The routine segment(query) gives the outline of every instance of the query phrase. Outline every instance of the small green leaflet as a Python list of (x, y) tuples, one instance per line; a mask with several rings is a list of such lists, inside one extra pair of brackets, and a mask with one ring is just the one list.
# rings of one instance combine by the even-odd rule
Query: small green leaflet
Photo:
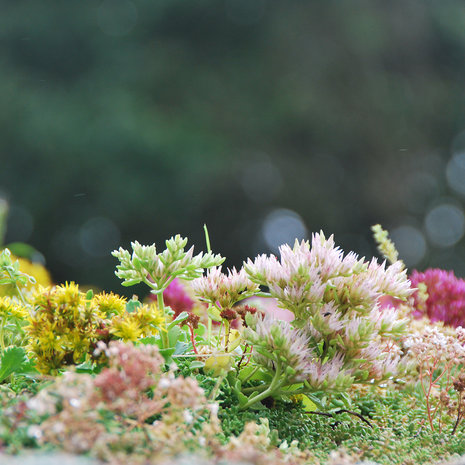
[(12, 347), (6, 349), (3, 353), (1, 357), (0, 372), (0, 383), (4, 381), (7, 378), (13, 373), (21, 373), (26, 365), (27, 361), (26, 353), (24, 349), (19, 347)]

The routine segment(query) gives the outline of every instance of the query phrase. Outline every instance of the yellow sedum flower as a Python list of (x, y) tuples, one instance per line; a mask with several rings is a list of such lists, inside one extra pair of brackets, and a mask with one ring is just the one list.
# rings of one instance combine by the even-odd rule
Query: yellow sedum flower
[(113, 318), (109, 323), (109, 329), (111, 334), (126, 341), (134, 341), (142, 337), (151, 336), (157, 328), (164, 328), (164, 319), (162, 314), (154, 303), (149, 305), (139, 305), (136, 310), (131, 313), (126, 312)]
[(28, 312), (27, 308), (18, 302), (7, 296), (3, 296), (5, 297), (0, 297), (0, 319), (5, 319), (11, 317), (16, 318), (20, 320), (24, 320), (28, 316)]
[(28, 309), (21, 303), (15, 299), (6, 296), (2, 297), (0, 295), (0, 349), (4, 349), (9, 346), (22, 346), (25, 342), (25, 335), (22, 327), (26, 324), (26, 319), (29, 314)]
[(106, 317), (110, 317), (112, 315), (119, 315), (123, 314), (126, 310), (126, 306), (127, 302), (126, 298), (117, 295), (112, 292), (109, 293), (103, 292), (98, 294), (93, 297), (93, 302)]
[(92, 350), (92, 346), (98, 340), (97, 330), (101, 327), (102, 319), (98, 311), (80, 290), (77, 284), (72, 282), (52, 288), (46, 288), (40, 287), (32, 297), (33, 312), (29, 317), (29, 326), (25, 327), (30, 339), (28, 348), (36, 357), (39, 370), (45, 373), (52, 373), (66, 364), (78, 363)]
[(205, 365), (204, 369), (208, 372), (209, 371), (213, 372), (213, 376), (219, 376), (222, 372), (229, 371), (232, 361), (232, 357), (226, 354), (224, 355), (212, 355), (205, 360)]
[(85, 299), (85, 295), (79, 290), (79, 286), (73, 282), (66, 282), (65, 285), (60, 285), (55, 288), (54, 300), (59, 307), (66, 306), (70, 307), (77, 308), (83, 303)]
[(165, 320), (163, 315), (154, 302), (153, 304), (146, 305), (148, 304), (140, 305), (133, 314), (140, 324), (142, 328), (147, 328), (151, 332), (152, 327), (164, 327)]
[(135, 301), (132, 312), (127, 312), (127, 299), (116, 294), (103, 292), (91, 297), (91, 294), (84, 294), (76, 283), (70, 282), (50, 288), (39, 287), (32, 296), (31, 303), (33, 309), (27, 318), (28, 324), (25, 329), (29, 339), (28, 349), (36, 358), (38, 369), (44, 373), (55, 373), (65, 365), (80, 363), (91, 358), (99, 340), (107, 343), (114, 339), (121, 339), (125, 341), (136, 341), (142, 337), (150, 336), (164, 324), (163, 316), (155, 304), (142, 305)]
[(124, 341), (135, 341), (141, 337), (143, 333), (138, 321), (130, 315), (125, 318), (117, 318), (112, 322), (112, 326), (110, 330), (110, 333), (120, 338)]

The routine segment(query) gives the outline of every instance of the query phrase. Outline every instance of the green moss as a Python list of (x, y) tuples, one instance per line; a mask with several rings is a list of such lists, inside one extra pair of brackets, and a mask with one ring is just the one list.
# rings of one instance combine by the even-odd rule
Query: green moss
[(386, 391), (380, 396), (379, 391), (373, 391), (354, 398), (353, 411), (362, 414), (371, 423), (371, 427), (350, 413), (334, 414), (333, 418), (304, 412), (299, 404), (276, 403), (268, 408), (256, 411), (239, 411), (237, 405), (223, 403), (219, 412), (224, 434), (221, 439), (226, 442), (231, 435), (237, 435), (241, 433), (246, 422), (251, 421), (259, 422), (259, 418), (268, 418), (270, 429), (275, 431), (275, 436), (279, 437), (278, 444), (285, 439), (289, 444), (294, 440), (299, 441), (299, 447), (303, 449), (308, 448), (324, 463), (331, 451), (342, 447), (351, 454), (361, 455), (361, 459), (376, 461), (381, 464), (391, 465), (398, 464), (423, 464), (436, 463), (452, 456), (465, 454), (465, 439), (463, 439), (463, 426), (454, 436), (450, 435), (451, 428), (447, 427), (442, 433), (431, 432), (428, 426), (419, 427), (425, 417), (424, 406), (411, 396), (410, 392)]

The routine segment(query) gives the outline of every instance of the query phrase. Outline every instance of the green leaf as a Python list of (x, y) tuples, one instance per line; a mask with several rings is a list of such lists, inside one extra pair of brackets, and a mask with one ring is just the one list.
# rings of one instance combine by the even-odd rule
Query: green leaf
[(244, 406), (248, 402), (248, 398), (242, 393), (240, 392), (236, 392), (237, 396), (238, 396), (239, 404), (240, 407)]
[(21, 366), (21, 370), (15, 373), (28, 378), (33, 379), (37, 378), (37, 375), (40, 375), (39, 371), (36, 369), (34, 361), (28, 360)]
[(181, 355), (185, 353), (190, 346), (190, 344), (185, 342), (178, 341), (176, 344), (174, 354), (172, 355)]
[(77, 373), (84, 373), (91, 374), (94, 372), (94, 368), (91, 362), (87, 361), (75, 366), (77, 367), (75, 369)]
[(335, 407), (339, 408), (343, 408), (345, 407), (345, 403), (340, 399), (332, 399), (331, 404)]
[(0, 382), (2, 382), (12, 374), (20, 372), (27, 361), (26, 353), (24, 349), (19, 347), (12, 347), (5, 350), (1, 358), (0, 371)]
[[(256, 369), (252, 366), (249, 365), (242, 368), (241, 369), (238, 376), (239, 376), (239, 379), (243, 380), (248, 378), (252, 373), (252, 372)], [(250, 379), (254, 379), (253, 377)]]
[(206, 327), (204, 324), (200, 323), (198, 324), (198, 328), (194, 330), (195, 337), (196, 336), (203, 336), (206, 332)]
[(178, 327), (180, 326), (174, 326), (168, 330), (168, 336), (169, 346), (171, 347), (175, 347), (178, 341), (180, 333), (181, 333), (181, 328)]
[(164, 349), (160, 348), (159, 350), (160, 354), (164, 357), (166, 363), (168, 364), (172, 362), (172, 355), (174, 354), (175, 350), (174, 346), (170, 348), (166, 348)]
[(189, 314), (188, 312), (184, 311), (180, 313), (175, 320), (174, 320), (169, 324), (168, 329), (169, 330), (175, 326), (188, 318)]
[(13, 242), (15, 243), (10, 243), (6, 246), (15, 256), (20, 257), (27, 258), (29, 261), (35, 257), (33, 256), (40, 253), (35, 248), (28, 244), (20, 242)]
[(314, 395), (310, 394), (308, 394), (304, 397), (306, 397), (320, 410), (324, 410), (325, 407), (324, 402), (322, 402), (319, 398)]
[(291, 377), (296, 373), (296, 371), (293, 367), (289, 366), (287, 366), (285, 370), (285, 372), (286, 376)]
[(222, 319), (220, 315), (220, 311), (215, 307), (211, 306), (208, 309), (208, 315), (213, 321), (220, 322), (222, 321)]
[(126, 280), (121, 284), (125, 287), (129, 287), (139, 283), (143, 280), (141, 279), (129, 279), (131, 280)]
[(242, 391), (241, 390), (242, 384), (240, 379), (236, 379), (234, 385), (234, 389), (238, 392)]
[(347, 409), (349, 409), (352, 407), (352, 403), (351, 399), (348, 395), (348, 394), (343, 392), (339, 394), (341, 395), (340, 396)]
[(197, 360), (195, 360), (191, 362), (189, 366), (190, 369), (203, 368), (205, 365), (205, 363), (201, 361)]
[(126, 310), (128, 313), (132, 313), (138, 309), (141, 305), (141, 304), (138, 300), (132, 299), (126, 304)]
[(274, 360), (276, 359), (275, 355), (267, 350), (263, 347), (256, 347), (256, 351), (260, 354), (272, 360)]

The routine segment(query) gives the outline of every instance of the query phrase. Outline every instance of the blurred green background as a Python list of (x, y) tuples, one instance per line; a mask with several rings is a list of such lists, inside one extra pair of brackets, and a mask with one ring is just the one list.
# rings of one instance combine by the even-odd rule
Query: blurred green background
[(160, 244), (173, 234), (188, 235), (197, 250), (205, 248), (202, 227), (207, 222), (214, 250), (228, 257), (227, 266), (239, 266), (246, 257), (275, 251), (279, 243), (310, 236), (314, 230), (336, 235), (337, 244), (367, 256), (376, 253), (368, 227), (378, 221), (390, 230), (409, 267), (441, 266), (465, 275), (465, 10), (464, 2), (410, 1), (345, 1), (202, 0), (6, 1), (1, 2), (0, 31), (0, 194), (11, 206), (5, 242), (26, 241), (41, 251), (56, 281), (72, 280), (120, 291), (111, 250), (132, 240)]

